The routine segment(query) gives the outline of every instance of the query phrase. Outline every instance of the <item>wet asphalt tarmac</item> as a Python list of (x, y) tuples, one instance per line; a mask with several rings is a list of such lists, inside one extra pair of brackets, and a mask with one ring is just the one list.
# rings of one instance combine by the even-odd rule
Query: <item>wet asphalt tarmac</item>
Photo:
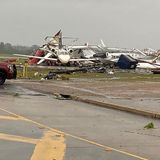
[[(44, 149), (39, 149), (35, 150), (36, 147), (43, 139), (46, 143), (44, 136), (49, 130), (58, 137), (63, 135), (65, 139), (57, 138), (55, 143), (56, 143), (54, 148), (56, 153), (60, 152), (64, 157), (52, 153), (52, 148), (50, 153), (52, 158), (46, 155), (46, 160), (59, 160), (61, 159), (68, 160), (126, 160), (149, 159), (158, 160), (160, 156), (159, 150), (160, 146), (160, 121), (127, 113), (103, 108), (69, 100), (60, 100), (56, 99), (51, 95), (47, 95), (25, 89), (19, 86), (7, 83), (3, 86), (0, 86), (0, 160), (41, 160), (40, 158), (36, 158), (35, 154), (42, 154), (43, 151), (46, 152)], [(155, 129), (144, 129), (144, 126), (150, 122), (154, 122)], [(42, 142), (42, 148), (44, 147), (46, 150), (50, 150), (49, 146)], [(47, 142), (51, 142), (55, 138), (51, 137)], [(58, 149), (63, 147), (63, 150)]]

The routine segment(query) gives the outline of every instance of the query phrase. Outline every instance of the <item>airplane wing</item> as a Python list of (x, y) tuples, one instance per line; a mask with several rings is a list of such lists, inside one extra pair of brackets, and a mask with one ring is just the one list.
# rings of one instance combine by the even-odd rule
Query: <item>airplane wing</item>
[(57, 58), (49, 58), (45, 57), (47, 58), (43, 57), (35, 56), (29, 55), (15, 54), (14, 53), (15, 56), (29, 58), (35, 58), (39, 59), (48, 60), (57, 61)]
[(84, 59), (80, 58), (72, 58), (68, 61), (98, 61), (100, 59), (98, 58), (88, 58)]
[[(50, 60), (57, 61), (57, 58), (55, 58), (43, 57), (28, 55), (18, 54), (14, 54), (15, 56), (22, 57), (31, 58), (35, 58), (45, 60)], [(83, 58), (85, 59), (79, 58), (72, 58), (68, 61), (81, 61), (94, 60), (100, 60), (97, 58), (85, 58), (87, 59)]]
[(68, 49), (74, 49), (72, 50), (76, 49), (74, 50), (79, 49), (94, 49), (99, 47), (96, 45), (75, 45), (73, 46), (67, 46)]
[(157, 63), (153, 61), (150, 61), (137, 59), (137, 60), (139, 63), (143, 63), (150, 64), (156, 66), (160, 66), (160, 63)]
[(137, 68), (144, 68), (153, 69), (160, 68), (160, 63), (156, 63), (152, 62), (145, 60), (147, 61), (143, 60), (138, 60)]
[(46, 54), (43, 58), (44, 59), (39, 59), (41, 60), (36, 64), (40, 64), (45, 61), (45, 59), (51, 57), (49, 56), (54, 55), (50, 52)]
[(159, 69), (160, 68), (160, 64), (156, 64), (146, 63), (141, 62), (137, 64), (137, 68), (151, 69)]
[(96, 58), (88, 58), (84, 59), (80, 58), (81, 59), (77, 58), (69, 59), (69, 58), (68, 56), (66, 60), (66, 57), (61, 58), (60, 56), (59, 59), (57, 58), (41, 57), (37, 56), (26, 55), (18, 54), (14, 54), (15, 56), (29, 58), (36, 58), (44, 61), (45, 60), (55, 61), (60, 60), (60, 62), (64, 63), (64, 64), (68, 62), (83, 61), (96, 61), (100, 59)]

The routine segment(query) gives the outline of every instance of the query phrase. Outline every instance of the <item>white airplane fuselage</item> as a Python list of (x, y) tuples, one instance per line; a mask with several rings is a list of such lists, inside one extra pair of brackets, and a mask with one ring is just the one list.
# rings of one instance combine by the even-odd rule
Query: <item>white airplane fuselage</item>
[(57, 57), (59, 61), (63, 64), (66, 64), (70, 61), (71, 57), (69, 54), (59, 54)]
[(160, 67), (160, 63), (149, 63), (145, 62), (147, 63), (143, 62), (139, 62), (137, 65), (137, 68), (142, 69), (159, 69)]

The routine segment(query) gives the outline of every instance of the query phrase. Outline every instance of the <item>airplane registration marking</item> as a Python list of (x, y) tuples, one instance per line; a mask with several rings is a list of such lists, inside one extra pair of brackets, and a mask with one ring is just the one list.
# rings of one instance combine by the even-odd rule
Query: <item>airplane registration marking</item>
[(64, 135), (58, 134), (54, 132), (50, 131), (46, 132), (44, 136), (37, 144), (34, 151), (32, 156), (31, 159), (32, 160), (52, 160), (54, 159), (59, 160), (63, 160), (64, 158), (65, 150), (66, 146), (64, 142)]
[(97, 146), (106, 150), (111, 150), (125, 155), (136, 158), (140, 160), (148, 160), (148, 159), (134, 154), (124, 151), (117, 149), (101, 144), (87, 139), (77, 136), (71, 134), (55, 129), (48, 126), (35, 121), (28, 118), (26, 118), (24, 117), (9, 111), (2, 108), (0, 108), (0, 110), (4, 111), (15, 116), (18, 116), (28, 121), (29, 122), (30, 122), (39, 126), (50, 130), (59, 134), (64, 134), (62, 135), (68, 136), (81, 141), (86, 142), (93, 145)]

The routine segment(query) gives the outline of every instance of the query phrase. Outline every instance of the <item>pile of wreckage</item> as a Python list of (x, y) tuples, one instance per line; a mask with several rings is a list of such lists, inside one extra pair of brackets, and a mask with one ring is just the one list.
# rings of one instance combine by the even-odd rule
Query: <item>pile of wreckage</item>
[[(16, 56), (20, 57), (25, 57), (29, 58), (28, 63), (30, 65), (42, 65), (65, 66), (79, 66), (77, 67), (84, 66), (94, 66), (93, 68), (87, 68), (87, 70), (95, 70), (101, 72), (105, 72), (105, 68), (103, 68), (103, 66), (113, 68), (113, 67), (117, 67), (121, 69), (134, 69), (138, 68), (149, 69), (153, 70), (156, 69), (160, 69), (160, 62), (158, 62), (158, 58), (160, 57), (160, 52), (155, 50), (152, 50), (152, 55), (151, 53), (151, 49), (150, 51), (146, 50), (142, 51), (137, 49), (115, 48), (111, 48), (107, 47), (106, 46), (102, 40), (100, 45), (90, 45), (87, 43), (84, 45), (65, 45), (62, 43), (62, 39), (63, 39), (61, 30), (53, 36), (51, 37), (48, 36), (44, 39), (48, 42), (47, 43), (40, 47), (35, 53), (35, 55), (24, 55), (16, 54)], [(102, 65), (96, 69), (95, 65), (97, 65), (98, 64)], [(156, 71), (152, 73), (158, 73), (160, 72)], [(86, 70), (81, 68), (82, 70)]]

